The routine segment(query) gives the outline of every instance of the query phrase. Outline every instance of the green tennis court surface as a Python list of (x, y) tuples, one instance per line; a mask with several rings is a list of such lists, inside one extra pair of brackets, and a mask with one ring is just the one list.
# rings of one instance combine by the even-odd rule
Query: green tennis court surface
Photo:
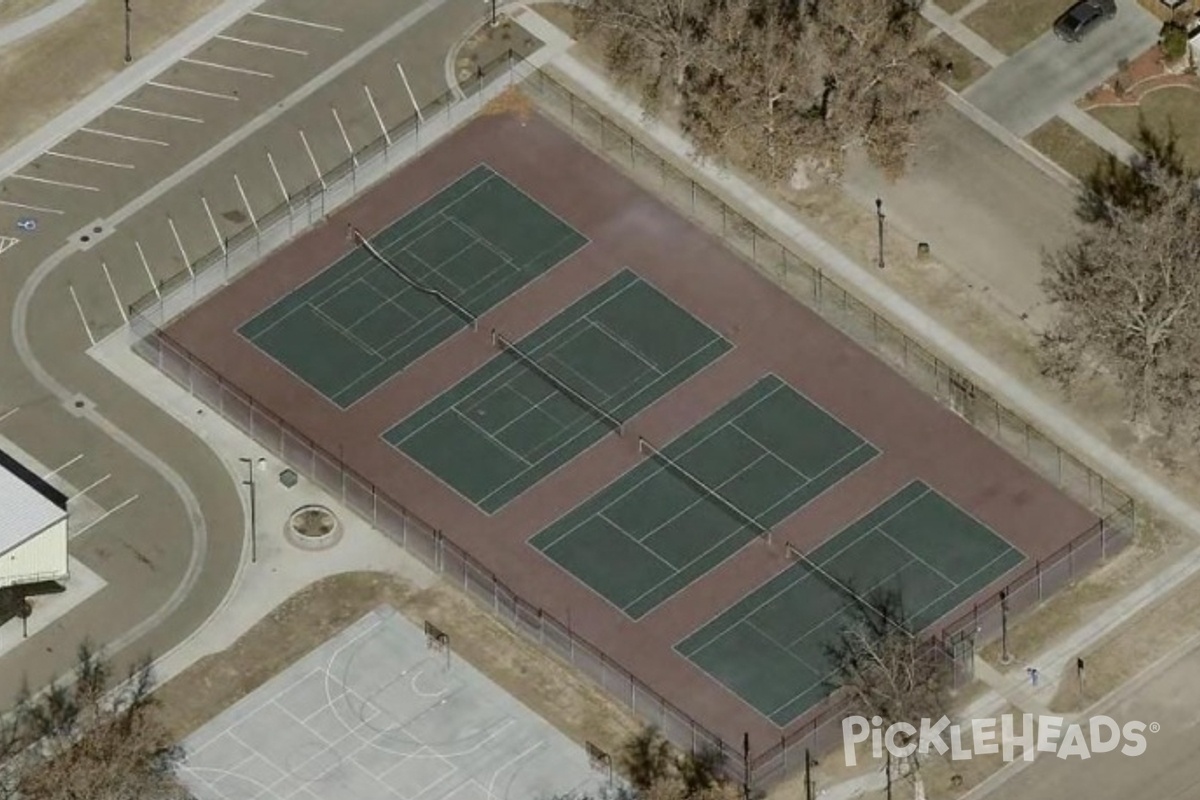
[[(916, 630), (923, 629), (1023, 561), (1022, 553), (920, 481), (915, 481), (811, 553), (807, 558), (863, 598), (880, 588), (898, 592), (908, 619)], [(825, 648), (853, 618), (854, 598), (800, 560), (678, 644), (676, 649), (778, 725), (785, 726), (830, 693), (828, 679), (832, 670)]]
[(744, 546), (764, 529), (779, 522), (879, 453), (874, 447), (776, 377), (768, 376), (661, 451), (671, 465), (656, 456), (648, 459), (531, 539), (530, 543), (634, 619), (639, 618)]
[(630, 418), (726, 352), (731, 344), (626, 269), (517, 343), (521, 351), (564, 386), (558, 386), (507, 350), (384, 434), (384, 438), (489, 514), (495, 511), (605, 435), (611, 424), (566, 390), (572, 390), (619, 422)]
[[(345, 409), (468, 324), (438, 300), (415, 289), (359, 247), (243, 325), (239, 333), (338, 406)], [(479, 166), (370, 240), (379, 251), (416, 281), (437, 289), (478, 316), (581, 248), (588, 240), (489, 168)]]

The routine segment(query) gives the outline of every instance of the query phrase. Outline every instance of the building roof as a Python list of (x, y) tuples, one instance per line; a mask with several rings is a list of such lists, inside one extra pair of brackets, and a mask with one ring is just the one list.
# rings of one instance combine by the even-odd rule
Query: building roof
[(0, 449), (0, 554), (5, 553), (62, 520), (66, 515), (67, 497), (6, 453)]

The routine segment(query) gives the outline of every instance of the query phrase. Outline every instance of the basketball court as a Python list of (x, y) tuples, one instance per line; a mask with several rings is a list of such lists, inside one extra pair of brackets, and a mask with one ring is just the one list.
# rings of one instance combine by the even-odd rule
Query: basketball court
[(254, 798), (258, 800), (415, 800), (525, 800), (582, 791), (597, 796), (609, 778), (592, 770), (584, 750), (452, 653), (452, 642), (433, 650), (424, 633), (389, 607), (382, 606), (296, 663), (186, 739), (186, 760), (179, 773), (195, 800)]

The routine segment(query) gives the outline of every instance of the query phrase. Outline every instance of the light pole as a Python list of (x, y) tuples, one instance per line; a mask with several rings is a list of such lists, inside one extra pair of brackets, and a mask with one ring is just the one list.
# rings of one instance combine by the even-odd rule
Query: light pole
[(124, 19), (125, 47), (124, 60), (127, 65), (133, 61), (131, 49), (131, 0), (124, 0)]
[(1000, 591), (1001, 611), (1001, 632), (1002, 646), (1001, 663), (1005, 665), (1009, 664), (1014, 660), (1008, 648), (1007, 624), (1008, 612), (1008, 591), (1006, 587)]
[(251, 563), (256, 563), (257, 555), (256, 507), (256, 485), (254, 471), (254, 459), (241, 456), (238, 460), (247, 466), (248, 479), (243, 481), (243, 486), (249, 486), (251, 541)]
[(877, 265), (881, 270), (885, 267), (883, 247), (884, 243), (884, 222), (885, 216), (882, 210), (883, 200), (877, 197), (875, 200), (875, 204), (877, 212), (878, 234), (878, 260)]

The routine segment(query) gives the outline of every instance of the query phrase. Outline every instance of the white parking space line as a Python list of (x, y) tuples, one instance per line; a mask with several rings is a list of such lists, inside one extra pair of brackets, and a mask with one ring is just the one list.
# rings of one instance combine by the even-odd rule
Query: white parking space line
[(168, 142), (159, 140), (123, 134), (87, 127), (82, 127), (78, 130), (84, 133), (127, 141), (149, 144), (166, 147), (170, 146)]
[(236, 187), (256, 231), (259, 230), (257, 219), (245, 193), (243, 186), (236, 172), (233, 176)]
[(201, 195), (202, 204), (219, 247), (221, 248), (223, 254), (227, 253), (225, 241), (215, 221), (215, 219), (208, 202), (205, 196)]
[(75, 291), (73, 285), (68, 284), (68, 290), (70, 294), (79, 315), (84, 328), (91, 345), (95, 347), (96, 340), (87, 321)]
[(157, 298), (161, 301), (161, 294), (157, 282), (154, 277), (139, 241), (135, 239), (135, 246), (152, 288), (155, 293)]
[(363, 88), (375, 118), (385, 139), (386, 144), (390, 146), (392, 142), (390, 135), (380, 113), (378, 107), (368, 86), (363, 83)]
[(0, 200), (0, 206), (6, 206), (44, 213), (59, 215), (63, 215), (65, 212), (61, 210), (45, 207), (26, 204), (10, 201)]
[(238, 102), (239, 98), (235, 95), (204, 90), (156, 81), (148, 81), (147, 85), (164, 90), (197, 95), (206, 97)]
[(68, 160), (105, 166), (124, 169), (135, 169), (134, 165), (125, 163), (109, 161), (50, 150), (47, 150), (45, 155)]
[(15, 407), (11, 409), (0, 415), (0, 423), (2, 423), (18, 411), (20, 407)]
[(44, 481), (48, 481), (52, 477), (56, 476), (64, 470), (78, 462), (83, 458), (83, 454), (80, 453), (52, 471), (41, 476)]
[(281, 193), (284, 203), (290, 204), (290, 196), (285, 185), (271, 153), (267, 150), (266, 156), (271, 169)]
[(72, 501), (84, 495), (89, 491), (95, 488), (106, 481), (111, 477), (111, 473), (105, 475), (83, 489), (68, 497), (68, 502)]
[(152, 116), (200, 124), (203, 124), (203, 119), (189, 116), (157, 111), (121, 104), (114, 104), (112, 108), (133, 113), (137, 113)]
[(191, 265), (191, 261), (183, 245), (182, 241), (172, 217), (168, 216), (167, 219), (175, 242), (190, 276), (194, 279), (195, 275)]
[(218, 34), (215, 39), (226, 41), (247, 46), (292, 54), (306, 57), (309, 52), (294, 48), (230, 36), (222, 34)]
[(136, 500), (140, 496), (135, 494), (107, 511), (87, 525), (80, 529), (72, 532), (69, 537), (73, 539), (81, 535), (113, 514), (127, 506)]
[(126, 312), (125, 307), (116, 289), (110, 273), (105, 262), (101, 261), (102, 270), (109, 285), (115, 301), (126, 325), (129, 321), (128, 316)]
[(340, 33), (345, 29), (336, 26), (299, 19), (270, 13), (255, 11), (250, 11), (247, 15), (283, 22)]
[(99, 192), (100, 188), (87, 185), (55, 180), (32, 176), (28, 176), (20, 174), (13, 174), (10, 178), (51, 185), (80, 190), (95, 192)]
[(419, 122), (423, 124), (425, 122), (421, 108), (415, 99), (415, 97), (405, 73), (399, 62), (396, 62), (396, 67), (401, 77), (407, 93), (418, 117)]
[(354, 165), (358, 167), (358, 161), (346, 130), (338, 113), (336, 107), (331, 106), (332, 113), (348, 152)]
[(316, 160), (303, 129), (299, 129), (299, 134), (311, 164), (323, 189), (327, 188), (325, 181)]
[(182, 62), (209, 68), (270, 79), (275, 78), (273, 74), (261, 71), (214, 62), (184, 57), (179, 60)]

